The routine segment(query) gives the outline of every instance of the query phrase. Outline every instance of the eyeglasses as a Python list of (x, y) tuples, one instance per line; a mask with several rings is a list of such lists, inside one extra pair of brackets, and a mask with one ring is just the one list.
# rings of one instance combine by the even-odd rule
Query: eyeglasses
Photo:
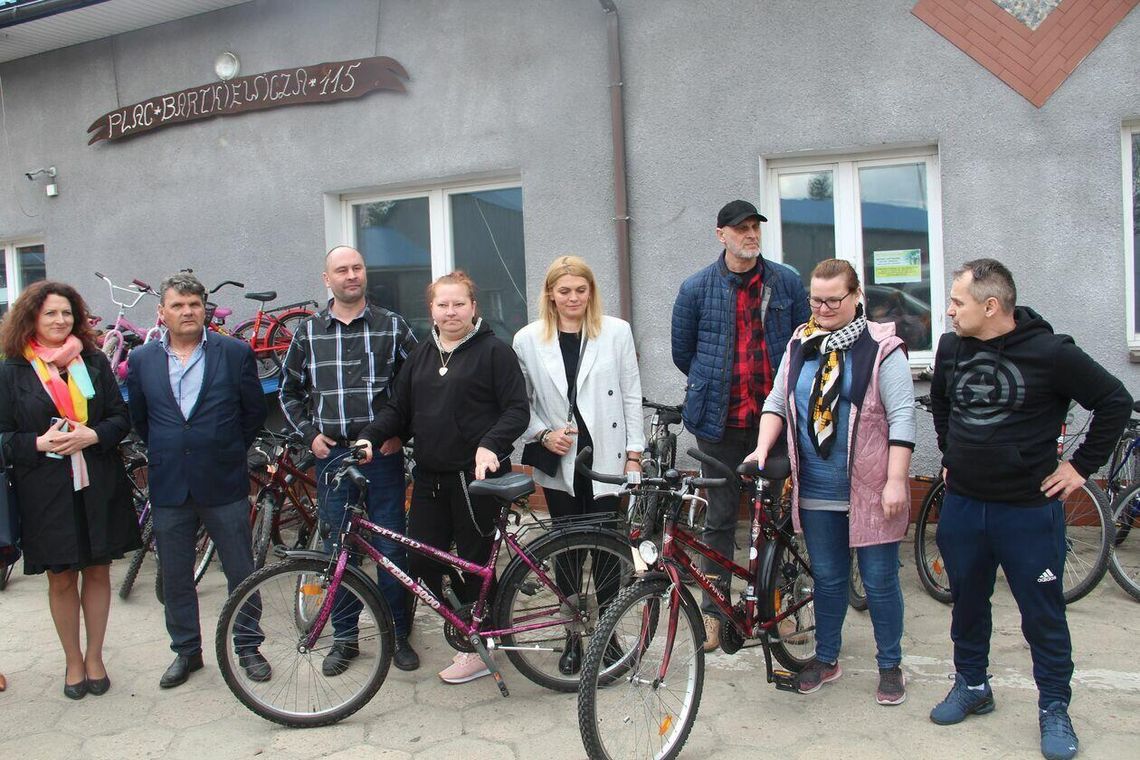
[(811, 309), (818, 310), (826, 305), (829, 310), (834, 310), (838, 309), (844, 300), (855, 291), (848, 291), (844, 296), (836, 298), (826, 298), (822, 299), (813, 297), (807, 299)]

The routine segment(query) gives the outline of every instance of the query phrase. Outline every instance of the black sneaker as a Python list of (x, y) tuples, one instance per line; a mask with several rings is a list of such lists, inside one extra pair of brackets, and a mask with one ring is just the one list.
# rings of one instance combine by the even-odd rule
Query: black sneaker
[(395, 636), (395, 650), (393, 658), (394, 665), (399, 669), (405, 671), (414, 671), (420, 667), (420, 660), (418, 655), (410, 645), (406, 636)]
[(876, 694), (877, 704), (889, 706), (902, 704), (906, 698), (906, 678), (898, 665), (892, 668), (879, 669), (879, 684)]
[(349, 662), (359, 656), (359, 645), (355, 642), (336, 642), (324, 659), (322, 666), (322, 673), (327, 677), (337, 676), (345, 672), (349, 666)]

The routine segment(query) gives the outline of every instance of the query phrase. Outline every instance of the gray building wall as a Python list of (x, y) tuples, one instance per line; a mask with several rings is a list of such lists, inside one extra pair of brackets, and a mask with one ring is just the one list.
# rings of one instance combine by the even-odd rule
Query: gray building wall
[[(152, 280), (180, 266), (193, 266), (208, 281), (231, 277), (293, 297), (320, 296), (320, 256), (326, 246), (325, 196), (355, 189), (429, 185), (468, 176), (516, 174), (522, 178), (529, 301), (534, 302), (547, 263), (559, 253), (581, 253), (595, 266), (611, 313), (618, 307), (604, 17), (595, 0), (259, 0), (228, 9), (2, 65), (9, 182), (0, 184), (0, 233), (5, 239), (41, 234), (48, 246), (48, 275), (77, 283), (105, 314), (111, 311), (91, 270)], [(633, 314), (647, 396), (680, 401), (684, 379), (671, 365), (668, 341), (671, 300), (683, 278), (718, 255), (713, 223), (718, 206), (735, 197), (759, 199), (759, 158), (798, 151), (863, 150), (910, 142), (939, 146), (945, 270), (979, 254), (1003, 258), (1015, 272), (1022, 297), (1140, 394), (1140, 379), (1126, 352), (1120, 132), (1122, 121), (1140, 116), (1140, 13), (1131, 13), (1039, 110), (909, 13), (914, 0), (707, 0), (620, 0), (633, 250)], [(292, 107), (168, 128), (117, 144), (85, 145), (89, 122), (117, 106), (213, 80), (212, 61), (225, 48), (241, 55), (242, 74), (377, 54), (400, 60), (410, 73), (407, 95), (380, 93), (332, 105)], [(60, 198), (50, 199), (20, 176), (26, 169), (51, 163), (59, 168)], [(925, 435), (919, 452), (929, 464), (931, 437)]]

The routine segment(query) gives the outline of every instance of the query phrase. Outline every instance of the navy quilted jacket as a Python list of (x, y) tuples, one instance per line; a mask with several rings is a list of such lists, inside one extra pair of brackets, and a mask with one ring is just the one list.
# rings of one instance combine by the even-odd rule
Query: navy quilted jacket
[[(723, 252), (717, 261), (686, 279), (681, 286), (674, 306), (672, 318), (672, 355), (674, 363), (688, 378), (683, 411), (684, 426), (699, 438), (714, 441), (722, 440), (727, 414), (736, 338), (735, 303), (743, 279), (726, 268)], [(765, 338), (773, 371), (777, 368), (795, 328), (810, 318), (806, 291), (798, 274), (787, 266), (760, 258), (759, 263), (762, 267)]]

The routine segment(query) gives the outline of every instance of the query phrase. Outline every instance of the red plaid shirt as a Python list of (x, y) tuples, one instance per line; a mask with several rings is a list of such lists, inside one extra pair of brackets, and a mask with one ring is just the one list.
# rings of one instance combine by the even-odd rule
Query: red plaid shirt
[(751, 273), (745, 275), (744, 286), (738, 291), (736, 306), (736, 340), (727, 418), (726, 427), (748, 429), (757, 427), (762, 406), (773, 385), (773, 375), (762, 322), (762, 300), (763, 284), (759, 265)]

